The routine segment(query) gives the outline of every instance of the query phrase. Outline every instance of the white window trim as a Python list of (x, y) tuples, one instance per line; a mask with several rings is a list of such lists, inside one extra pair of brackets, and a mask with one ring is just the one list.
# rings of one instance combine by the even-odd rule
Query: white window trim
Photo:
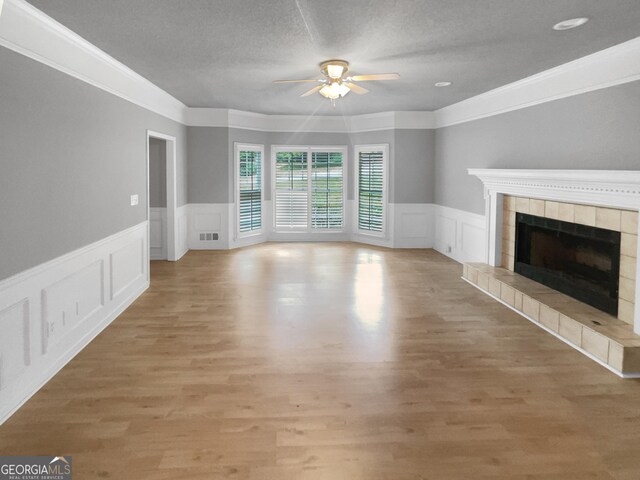
[[(265, 217), (264, 212), (265, 208), (264, 191), (265, 164), (264, 155), (264, 145), (258, 144), (239, 143), (234, 143), (235, 195), (235, 214), (236, 218), (235, 235), (235, 239), (252, 237), (262, 235), (265, 230)], [(258, 230), (253, 230), (246, 232), (240, 232), (240, 151), (248, 151), (259, 152), (261, 155), (261, 177), (260, 181), (261, 195), (261, 228)]]
[[(387, 238), (387, 223), (389, 206), (388, 195), (389, 144), (384, 144), (370, 145), (354, 145), (354, 199), (353, 212), (354, 230), (358, 235), (362, 235), (380, 238)], [(359, 159), (360, 153), (378, 152), (383, 151), (383, 203), (382, 232), (376, 232), (368, 230), (363, 230), (359, 228), (359, 172)]]
[[(271, 166), (272, 224), (274, 233), (309, 234), (309, 233), (320, 234), (343, 233), (347, 231), (348, 213), (347, 193), (348, 187), (348, 146), (344, 145), (271, 145)], [(311, 205), (312, 200), (311, 189), (311, 160), (310, 156), (313, 151), (330, 152), (341, 152), (343, 157), (343, 188), (342, 203), (343, 207), (342, 218), (342, 228), (338, 229), (315, 229), (311, 227), (311, 214), (312, 210)], [(278, 152), (286, 152), (289, 151), (306, 152), (307, 156), (308, 174), (307, 178), (308, 186), (307, 190), (308, 194), (308, 210), (307, 226), (305, 229), (283, 228), (278, 229), (276, 221), (276, 157)]]

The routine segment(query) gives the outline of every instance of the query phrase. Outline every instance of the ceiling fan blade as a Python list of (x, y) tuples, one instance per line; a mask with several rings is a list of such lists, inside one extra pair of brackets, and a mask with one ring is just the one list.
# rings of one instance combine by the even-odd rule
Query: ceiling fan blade
[(319, 91), (324, 85), (321, 84), (316, 86), (302, 94), (301, 97), (304, 97), (309, 96)]
[(400, 78), (400, 75), (396, 73), (382, 73), (384, 74), (379, 74), (357, 75), (349, 77), (349, 80), (358, 81), (364, 81), (387, 80), (395, 80)]
[(311, 82), (315, 83), (320, 81), (322, 80), (314, 79), (301, 79), (297, 80), (276, 80), (272, 82), (275, 83), (311, 83)]
[(359, 95), (363, 95), (369, 93), (369, 90), (354, 83), (349, 82), (345, 82), (344, 85), (346, 86), (355, 93)]

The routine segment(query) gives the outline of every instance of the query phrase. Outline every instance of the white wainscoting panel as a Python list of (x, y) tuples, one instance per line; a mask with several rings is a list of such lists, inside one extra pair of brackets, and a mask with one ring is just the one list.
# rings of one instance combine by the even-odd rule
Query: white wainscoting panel
[[(229, 213), (229, 204), (189, 204), (187, 210), (188, 214), (187, 231), (188, 231), (187, 240), (188, 249), (198, 250), (221, 249), (228, 249), (230, 244)], [(200, 234), (205, 234), (210, 233), (218, 234), (218, 240), (200, 240)]]
[(4, 280), (0, 284), (0, 424), (5, 420), (139, 296), (149, 286), (147, 221), (138, 225)]
[(394, 216), (393, 248), (433, 248), (434, 237), (433, 233), (434, 229), (433, 208), (433, 204), (391, 204), (390, 206), (394, 211), (393, 218)]
[[(166, 208), (158, 207), (150, 207), (149, 212), (150, 222), (149, 226), (150, 258), (152, 260), (163, 260), (167, 259), (167, 242), (166, 235), (167, 227), (166, 223), (167, 219), (167, 212)], [(178, 233), (178, 239), (180, 236), (178, 231)], [(182, 251), (179, 247), (178, 251)]]
[(443, 206), (433, 204), (433, 210), (435, 229), (435, 237), (433, 245), (435, 249), (459, 262), (484, 262), (486, 258), (486, 225), (485, 216)]

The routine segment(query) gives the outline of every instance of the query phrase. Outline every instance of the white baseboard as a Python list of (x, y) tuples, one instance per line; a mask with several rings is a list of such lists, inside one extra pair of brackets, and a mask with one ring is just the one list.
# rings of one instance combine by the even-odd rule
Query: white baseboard
[(4, 421), (109, 324), (149, 286), (147, 221), (0, 282), (0, 405), (0, 424)]
[(461, 263), (470, 262), (484, 262), (486, 258), (486, 225), (485, 216), (439, 205), (433, 205), (434, 227), (435, 238), (434, 236), (433, 248), (439, 252)]

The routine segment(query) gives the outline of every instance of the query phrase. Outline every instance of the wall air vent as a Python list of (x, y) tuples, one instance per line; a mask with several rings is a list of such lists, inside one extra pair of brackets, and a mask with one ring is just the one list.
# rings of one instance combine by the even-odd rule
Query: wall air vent
[(218, 233), (200, 233), (199, 236), (200, 241), (217, 241), (219, 237)]

